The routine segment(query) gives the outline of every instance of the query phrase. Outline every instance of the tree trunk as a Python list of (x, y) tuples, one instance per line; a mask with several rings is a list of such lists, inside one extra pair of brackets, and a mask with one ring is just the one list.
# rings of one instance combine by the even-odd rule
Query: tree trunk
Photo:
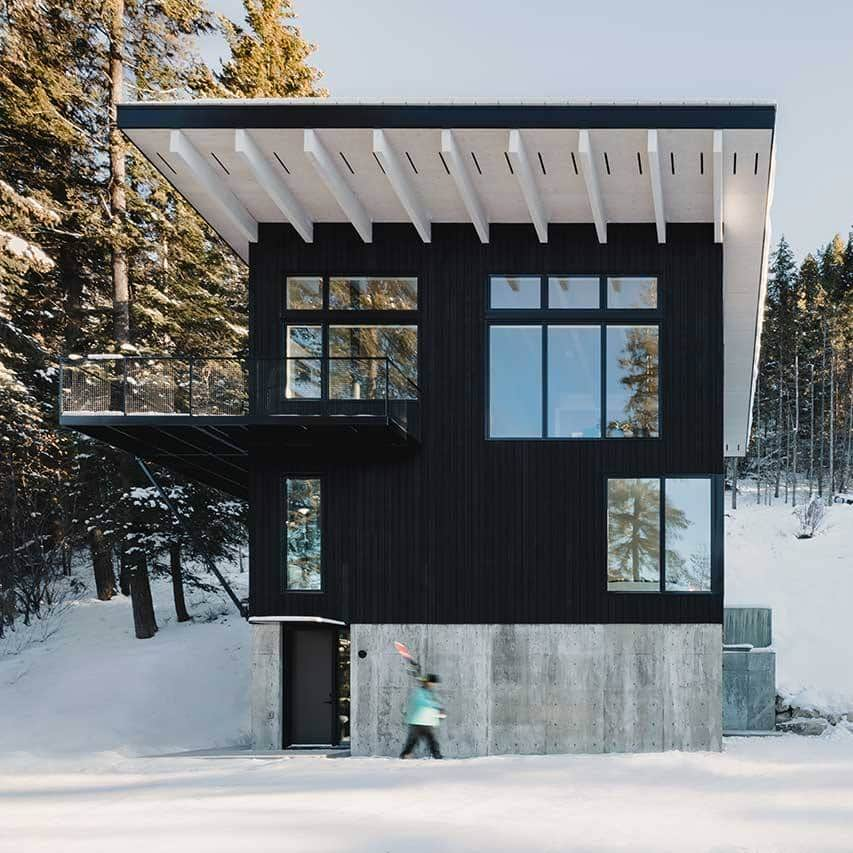
[(109, 42), (110, 68), (110, 104), (109, 111), (110, 121), (109, 144), (110, 179), (110, 210), (112, 218), (112, 258), (114, 337), (119, 348), (130, 341), (128, 266), (123, 240), (123, 228), (126, 210), (125, 180), (126, 176), (125, 158), (126, 150), (117, 122), (117, 104), (121, 101), (124, 75), (123, 53), (124, 49), (124, 0), (110, 0)]
[(157, 630), (155, 615), (146, 558), (144, 554), (134, 554), (132, 560), (132, 569), (130, 578), (131, 596), (135, 632), (137, 639), (144, 639), (153, 637)]
[(761, 463), (762, 459), (761, 455), (762, 451), (761, 436), (761, 384), (759, 375), (756, 382), (756, 442), (757, 448), (756, 471), (756, 501), (759, 505), (761, 501)]
[(835, 483), (834, 479), (835, 471), (834, 466), (835, 446), (834, 426), (835, 414), (834, 410), (835, 404), (834, 367), (834, 352), (830, 351), (830, 392), (829, 415), (829, 460), (828, 489), (827, 504), (832, 505), (835, 489)]
[(797, 481), (799, 425), (799, 370), (798, 353), (795, 357), (794, 396), (795, 400), (792, 433), (792, 506), (796, 508), (797, 502)]
[(96, 527), (91, 532), (89, 538), (90, 549), (94, 573), (97, 596), (99, 600), (104, 601), (110, 600), (115, 594), (115, 576), (111, 551), (105, 539), (103, 531)]
[(179, 543), (175, 542), (170, 544), (170, 565), (175, 609), (178, 622), (185, 622), (191, 620), (186, 608), (182, 573), (181, 554), (181, 547)]
[(825, 454), (825, 395), (826, 359), (826, 325), (824, 322), (823, 329), (822, 364), (821, 377), (821, 401), (820, 424), (819, 458), (817, 471), (818, 481), (818, 495), (823, 497), (823, 477)]
[(782, 363), (780, 357), (779, 364), (778, 405), (776, 429), (777, 439), (777, 457), (774, 496), (778, 500), (782, 466), (782, 455), (784, 430), (783, 417), (783, 384)]
[(810, 366), (810, 432), (809, 455), (809, 477), (808, 496), (810, 501), (813, 493), (814, 465), (814, 452), (815, 448), (814, 437), (814, 428), (815, 424), (814, 415), (815, 411), (814, 406), (814, 394), (815, 390), (814, 371), (814, 365), (813, 362)]
[(853, 428), (853, 367), (848, 372), (847, 390), (848, 396), (848, 410), (846, 436), (846, 449), (844, 471), (844, 477), (842, 486), (846, 491), (849, 487), (849, 482), (851, 474), (851, 462), (853, 462)]
[(122, 595), (127, 596), (131, 596), (131, 580), (133, 568), (131, 560), (127, 554), (124, 545), (121, 545), (119, 560), (120, 565), (119, 580), (119, 585)]

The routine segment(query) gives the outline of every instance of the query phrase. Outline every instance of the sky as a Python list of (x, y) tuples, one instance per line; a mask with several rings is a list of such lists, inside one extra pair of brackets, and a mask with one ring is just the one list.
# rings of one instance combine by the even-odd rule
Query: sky
[[(471, 0), (293, 0), (304, 37), (319, 46), (312, 63), (325, 73), (323, 83), (334, 97), (380, 99), (500, 98), (669, 101), (723, 99), (777, 102), (777, 175), (772, 217), (774, 242), (784, 233), (799, 258), (827, 243), (837, 231), (846, 236), (853, 222), (853, 4), (847, 0), (749, 0), (702, 2), (691, 0), (610, 0), (606, 3), (534, 0), (525, 3)], [(242, 0), (211, 0), (211, 6), (235, 20), (242, 20)], [(206, 59), (213, 64), (227, 53), (221, 41), (210, 37), (201, 46)]]

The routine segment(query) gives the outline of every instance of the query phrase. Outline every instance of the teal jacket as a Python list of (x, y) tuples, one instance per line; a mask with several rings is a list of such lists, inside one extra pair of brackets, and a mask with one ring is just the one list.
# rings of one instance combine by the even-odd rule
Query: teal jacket
[(418, 686), (412, 692), (410, 696), (406, 722), (411, 725), (435, 727), (439, 725), (439, 715), (441, 707), (433, 691), (423, 686)]

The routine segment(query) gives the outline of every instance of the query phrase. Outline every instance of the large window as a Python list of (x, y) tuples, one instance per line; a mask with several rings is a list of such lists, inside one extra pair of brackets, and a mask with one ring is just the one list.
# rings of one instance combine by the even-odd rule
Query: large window
[(607, 485), (607, 583), (609, 592), (707, 592), (712, 590), (712, 534), (714, 509), (712, 479), (708, 477), (683, 477), (649, 478), (608, 478)]
[(318, 591), (322, 589), (321, 493), (321, 481), (315, 478), (285, 478), (282, 483), (285, 518), (282, 541), (283, 584), (285, 591)]
[(284, 349), (287, 360), (284, 385), (286, 398), (321, 399), (324, 395), (337, 400), (408, 399), (415, 399), (418, 374), (418, 329), (417, 325), (418, 283), (416, 278), (355, 276), (351, 277), (291, 276), (286, 279), (283, 304), (284, 324)]
[(582, 276), (497, 276), (490, 278), (488, 318), (489, 392), (488, 435), (492, 438), (558, 438), (562, 439), (617, 438), (654, 438), (659, 436), (659, 336), (657, 278)]

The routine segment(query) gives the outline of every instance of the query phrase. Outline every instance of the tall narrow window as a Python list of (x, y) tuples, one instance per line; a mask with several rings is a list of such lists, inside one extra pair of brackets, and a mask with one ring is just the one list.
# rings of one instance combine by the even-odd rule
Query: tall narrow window
[(599, 326), (560, 326), (548, 326), (548, 436), (577, 438), (584, 437), (598, 438), (601, 434), (600, 397), (601, 391), (600, 358), (601, 352), (600, 339), (601, 331)]
[(658, 328), (654, 326), (608, 326), (606, 347), (607, 357), (606, 423), (608, 437), (657, 437), (659, 433), (658, 368)]
[(319, 479), (286, 478), (283, 482), (285, 513), (285, 521), (282, 540), (284, 587), (286, 591), (316, 591), (322, 589), (321, 553), (321, 484)]
[(285, 395), (288, 399), (299, 398), (315, 399), (321, 397), (322, 341), (322, 326), (288, 326), (286, 334), (286, 384)]
[(607, 488), (607, 520), (608, 540), (607, 573), (609, 591), (660, 591), (660, 483), (658, 479), (646, 478), (608, 479)]
[(667, 478), (665, 482), (666, 589), (682, 591), (709, 591), (711, 587), (711, 480), (706, 478)]
[(490, 328), (490, 391), (489, 434), (494, 437), (522, 438), (527, 437), (540, 437), (542, 433), (542, 327), (537, 325), (531, 326), (496, 326)]

